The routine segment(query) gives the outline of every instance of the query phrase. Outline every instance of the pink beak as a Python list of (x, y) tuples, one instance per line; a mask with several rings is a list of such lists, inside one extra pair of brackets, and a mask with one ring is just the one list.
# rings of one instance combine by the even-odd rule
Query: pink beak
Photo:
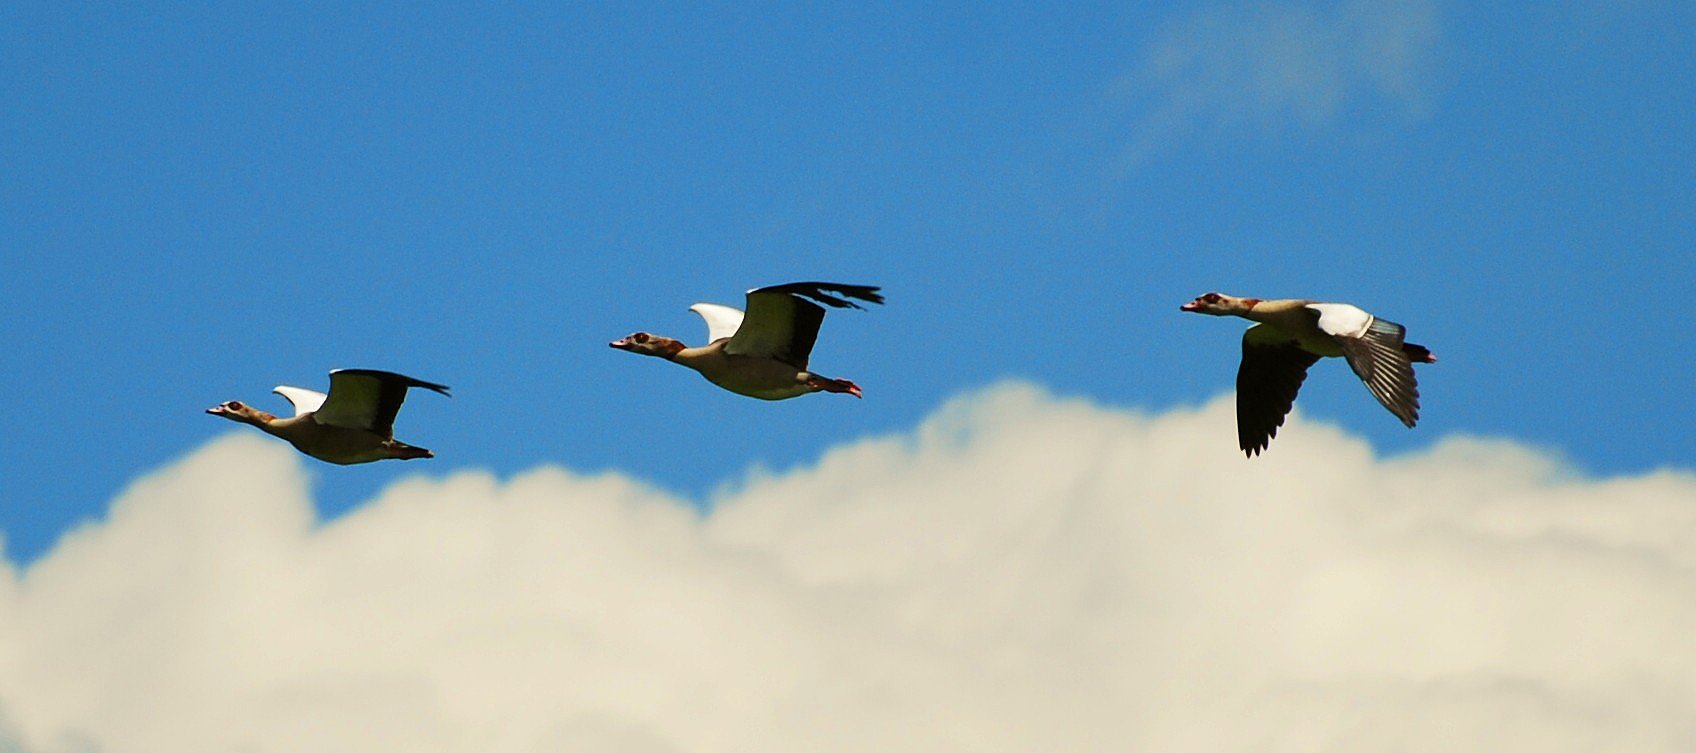
[(1197, 302), (1193, 301), (1182, 305), (1179, 309), (1182, 311), (1190, 312), (1199, 311), (1201, 307)]

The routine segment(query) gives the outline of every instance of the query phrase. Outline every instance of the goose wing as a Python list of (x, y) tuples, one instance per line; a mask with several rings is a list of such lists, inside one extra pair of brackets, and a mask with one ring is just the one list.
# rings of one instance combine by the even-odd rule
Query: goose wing
[(1301, 348), (1295, 338), (1280, 330), (1264, 324), (1256, 324), (1245, 332), (1242, 345), (1243, 353), (1236, 380), (1237, 394), (1236, 403), (1239, 446), (1250, 458), (1266, 449), (1292, 407), (1308, 369), (1320, 357)]
[(313, 390), (285, 385), (280, 385), (274, 388), (274, 393), (285, 397), (293, 406), (297, 417), (303, 414), (319, 410), (327, 398), (325, 394)]
[(448, 395), (448, 387), (390, 372), (364, 369), (341, 369), (330, 372), (331, 387), (328, 397), (314, 415), (316, 421), (322, 424), (367, 430), (391, 439), (393, 423), (409, 387), (420, 387)]
[(747, 309), (740, 326), (725, 347), (726, 353), (771, 358), (805, 370), (825, 313), (824, 305), (839, 308), (862, 308), (855, 300), (882, 304), (883, 298), (877, 287), (819, 282), (801, 282), (753, 289), (746, 293)]
[(1405, 326), (1378, 318), (1353, 306), (1342, 304), (1312, 304), (1307, 307), (1318, 314), (1318, 327), (1337, 342), (1350, 366), (1378, 401), (1410, 429), (1418, 421), (1419, 395), (1411, 361), (1403, 346)]
[(744, 312), (733, 307), (709, 303), (696, 303), (689, 308), (705, 321), (708, 328), (708, 343), (731, 337), (737, 333), (744, 320)]

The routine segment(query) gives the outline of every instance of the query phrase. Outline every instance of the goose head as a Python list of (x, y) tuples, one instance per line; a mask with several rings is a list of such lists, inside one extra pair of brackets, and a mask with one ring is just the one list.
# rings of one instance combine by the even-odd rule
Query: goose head
[(638, 332), (609, 343), (610, 347), (643, 355), (670, 358), (686, 347), (680, 341), (643, 332)]
[(1215, 292), (1209, 292), (1196, 298), (1180, 307), (1181, 311), (1207, 314), (1217, 316), (1239, 315), (1251, 309), (1260, 300), (1249, 298), (1239, 298)]
[(239, 401), (228, 401), (206, 410), (206, 413), (242, 423), (257, 425), (263, 425), (275, 419), (274, 415), (253, 408)]

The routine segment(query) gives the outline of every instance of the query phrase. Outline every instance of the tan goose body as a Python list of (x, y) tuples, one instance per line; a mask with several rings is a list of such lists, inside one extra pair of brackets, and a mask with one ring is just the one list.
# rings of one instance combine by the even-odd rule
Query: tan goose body
[(1262, 300), (1208, 293), (1182, 306), (1180, 310), (1217, 316), (1236, 316), (1258, 322), (1243, 334), (1243, 354), (1236, 381), (1239, 446), (1250, 458), (1266, 449), (1287, 415), (1311, 365), (1324, 357), (1343, 357), (1376, 399), (1410, 429), (1418, 421), (1419, 393), (1411, 364), (1436, 362), (1427, 348), (1404, 341), (1405, 327), (1376, 317), (1350, 304), (1317, 302), (1303, 299)]
[(764, 287), (746, 292), (747, 312), (716, 304), (697, 303), (690, 308), (708, 323), (709, 344), (690, 348), (678, 340), (638, 332), (608, 344), (613, 348), (666, 359), (695, 370), (712, 383), (733, 393), (764, 400), (783, 400), (819, 391), (863, 396), (860, 387), (848, 380), (825, 377), (809, 371), (808, 360), (826, 311), (819, 303), (839, 308), (861, 308), (853, 300), (882, 303), (877, 287), (816, 282), (806, 282)]
[(693, 369), (713, 384), (737, 394), (767, 400), (782, 400), (821, 390), (822, 386), (815, 386), (814, 381), (826, 379), (776, 359), (728, 353), (725, 349), (730, 339), (722, 339), (701, 347), (683, 349), (672, 356), (671, 360)]
[(1324, 357), (1340, 357), (1344, 353), (1333, 336), (1320, 329), (1316, 319), (1306, 307), (1315, 302), (1302, 299), (1281, 299), (1256, 302), (1239, 316), (1275, 328), (1293, 339), (1306, 351)]
[(408, 459), (433, 457), (433, 453), (426, 449), (412, 446), (367, 430), (318, 423), (311, 414), (287, 418), (274, 418), (267, 423), (256, 424), (261, 430), (285, 440), (301, 452), (317, 459), (336, 464), (356, 464), (385, 459)]
[(297, 387), (279, 386), (274, 391), (288, 399), (296, 409), (295, 417), (282, 418), (236, 401), (230, 401), (208, 409), (207, 413), (254, 426), (269, 434), (284, 439), (302, 453), (323, 461), (342, 465), (363, 463), (386, 459), (406, 459), (435, 457), (430, 450), (395, 440), (392, 431), (393, 421), (409, 387), (421, 387), (447, 395), (447, 387), (388, 372), (359, 369), (344, 369), (331, 372), (331, 389), (328, 395)]

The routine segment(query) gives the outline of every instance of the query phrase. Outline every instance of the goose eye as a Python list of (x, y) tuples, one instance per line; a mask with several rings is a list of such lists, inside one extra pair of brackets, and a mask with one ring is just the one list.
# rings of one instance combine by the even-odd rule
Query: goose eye
[(244, 409), (244, 405), (238, 401), (231, 401), (226, 403), (226, 407), (233, 410), (240, 410)]
[(650, 338), (648, 334), (639, 332), (632, 336), (632, 340), (639, 344), (646, 343)]
[(1208, 303), (1215, 303), (1220, 300), (1220, 296), (1215, 293), (1209, 293), (1204, 296), (1203, 300)]

